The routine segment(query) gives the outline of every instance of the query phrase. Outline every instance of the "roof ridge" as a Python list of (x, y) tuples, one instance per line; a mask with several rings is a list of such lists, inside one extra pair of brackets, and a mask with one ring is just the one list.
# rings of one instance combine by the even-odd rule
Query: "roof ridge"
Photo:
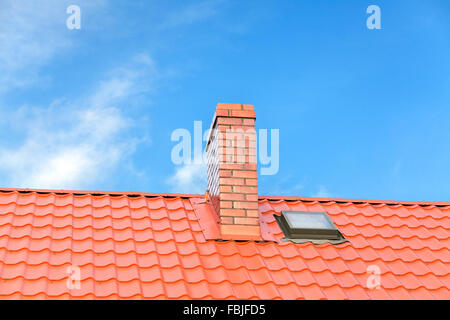
[(395, 205), (397, 204), (404, 205), (435, 206), (450, 206), (450, 202), (428, 201), (418, 201), (396, 200), (384, 200), (362, 199), (336, 198), (305, 197), (297, 196), (259, 196), (259, 200), (265, 200), (278, 201), (276, 200), (285, 201), (296, 201), (319, 202), (332, 202), (343, 203), (366, 204), (382, 204)]
[[(102, 196), (106, 195), (113, 196), (120, 196), (137, 197), (141, 196), (148, 197), (179, 198), (199, 198), (204, 197), (204, 194), (190, 194), (168, 193), (154, 193), (135, 191), (112, 191), (78, 190), (52, 189), (15, 188), (0, 188), (0, 193), (12, 192), (27, 193), (52, 194), (71, 194), (79, 196), (85, 195), (98, 196)], [(387, 200), (362, 199), (340, 198), (303, 197), (299, 196), (258, 196), (259, 200), (284, 201), (295, 201), (318, 202), (332, 202), (343, 203), (366, 204), (409, 205), (416, 205), (424, 207), (429, 206), (450, 206), (450, 202), (426, 201)]]
[(138, 197), (140, 196), (149, 197), (180, 198), (195, 198), (204, 197), (204, 194), (188, 194), (166, 193), (154, 193), (134, 191), (105, 191), (83, 190), (76, 190), (54, 189), (43, 189), (21, 188), (0, 188), (0, 193), (12, 192), (25, 193), (53, 194), (63, 195), (67, 194), (68, 195), (70, 194), (78, 196), (88, 195), (95, 196), (119, 196)]

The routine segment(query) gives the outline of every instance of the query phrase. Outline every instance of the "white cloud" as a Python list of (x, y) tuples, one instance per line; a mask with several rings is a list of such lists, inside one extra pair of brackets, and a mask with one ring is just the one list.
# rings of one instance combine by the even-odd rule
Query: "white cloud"
[[(80, 112), (73, 112), (66, 110), (66, 106), (61, 106), (56, 117), (61, 117), (63, 113), (72, 119), (68, 127), (61, 128), (53, 127), (47, 128), (43, 126), (30, 128), (23, 144), (16, 148), (10, 149), (0, 149), (0, 164), (3, 172), (9, 179), (9, 183), (16, 187), (43, 188), (76, 188), (84, 186), (98, 177), (101, 172), (114, 165), (118, 160), (120, 155), (126, 151), (123, 144), (113, 141), (127, 122), (116, 108), (87, 108)], [(35, 124), (42, 123), (46, 118), (55, 116), (49, 108), (36, 117), (29, 120)], [(95, 124), (93, 118), (101, 119)], [(33, 123), (28, 123), (29, 128)]]
[(185, 164), (182, 166), (177, 168), (174, 174), (168, 179), (168, 184), (172, 187), (172, 192), (177, 193), (200, 194), (204, 193), (207, 188), (207, 169), (205, 163), (200, 163), (192, 162), (194, 163)]
[(120, 108), (123, 103), (129, 104), (132, 98), (150, 89), (141, 83), (150, 84), (154, 69), (149, 69), (147, 64), (137, 64), (133, 62), (130, 66), (112, 71), (108, 75), (109, 80), (101, 82), (93, 93), (76, 101), (57, 101), (46, 108), (32, 107), (23, 107), (16, 113), (9, 116), (20, 123), (25, 135), (23, 143), (13, 147), (0, 147), (0, 173), (6, 178), (7, 184), (17, 187), (63, 189), (77, 189), (89, 186), (103, 177), (108, 175), (120, 162), (131, 155), (140, 139), (135, 132), (128, 130), (135, 124), (124, 115)]
[(312, 197), (329, 198), (333, 197), (333, 195), (328, 191), (326, 187), (321, 185), (320, 187), (319, 185), (319, 191), (316, 193), (312, 195)]

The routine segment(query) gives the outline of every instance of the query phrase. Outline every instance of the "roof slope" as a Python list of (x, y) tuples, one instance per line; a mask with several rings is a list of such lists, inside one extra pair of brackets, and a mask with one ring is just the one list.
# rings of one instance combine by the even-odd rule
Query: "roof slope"
[[(65, 193), (9, 190), (0, 192), (0, 299), (70, 299), (74, 298), (193, 299), (450, 299), (450, 203), (423, 204), (386, 202), (370, 203), (362, 200), (310, 199), (306, 198), (270, 199), (261, 198), (259, 204), (262, 232), (267, 242), (244, 242), (207, 240), (206, 225), (212, 220), (198, 206), (203, 201), (201, 196), (175, 196), (147, 194), (100, 194), (76, 192)], [(295, 210), (326, 211), (349, 241), (340, 245), (281, 242), (282, 234), (273, 217), (282, 210)], [(376, 265), (380, 270), (381, 289), (367, 289), (368, 266)], [(67, 289), (68, 266), (80, 267), (81, 285), (79, 289)]]

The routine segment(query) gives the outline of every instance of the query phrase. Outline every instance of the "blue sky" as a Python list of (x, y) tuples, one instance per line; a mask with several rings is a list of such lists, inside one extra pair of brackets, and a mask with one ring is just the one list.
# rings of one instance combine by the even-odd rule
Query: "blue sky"
[[(0, 177), (1, 187), (14, 187), (158, 192), (203, 193), (206, 188), (204, 167), (192, 165), (174, 165), (171, 160), (171, 133), (178, 128), (193, 130), (194, 120), (202, 121), (204, 130), (208, 129), (217, 102), (254, 104), (257, 112), (257, 128), (280, 129), (280, 169), (276, 175), (259, 177), (259, 195), (323, 196), (349, 198), (450, 201), (450, 2), (446, 0), (370, 1), (166, 1), (60, 0), (36, 1), (2, 0), (0, 4)], [(381, 30), (368, 30), (366, 9), (371, 3), (381, 7)], [(81, 30), (68, 30), (66, 8), (73, 3), (81, 8)]]

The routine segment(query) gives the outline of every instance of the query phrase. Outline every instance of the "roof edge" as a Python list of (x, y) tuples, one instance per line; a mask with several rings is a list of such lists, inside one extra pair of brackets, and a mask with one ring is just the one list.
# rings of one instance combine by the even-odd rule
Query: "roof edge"
[[(106, 195), (119, 196), (123, 195), (128, 196), (163, 197), (174, 198), (203, 198), (205, 194), (189, 194), (167, 193), (154, 193), (134, 191), (112, 191), (78, 190), (52, 189), (17, 188), (0, 188), (0, 192), (17, 192), (26, 193), (30, 192), (43, 193), (67, 194), (84, 195)], [(274, 201), (278, 200), (293, 201), (304, 201), (311, 202), (315, 201), (320, 202), (364, 203), (375, 204), (393, 204), (429, 206), (431, 205), (442, 206), (450, 206), (450, 202), (422, 201), (412, 201), (390, 200), (357, 199), (341, 198), (302, 197), (300, 196), (258, 196), (259, 200), (270, 200)]]
[(389, 204), (396, 205), (394, 204), (411, 205), (416, 205), (427, 206), (432, 205), (445, 206), (449, 206), (450, 202), (422, 201), (413, 201), (391, 200), (382, 200), (360, 199), (338, 198), (331, 198), (311, 197), (289, 196), (259, 196), (259, 200), (274, 200), (297, 201), (308, 201), (310, 202), (314, 201), (321, 202), (339, 202), (346, 203), (344, 202), (358, 203), (381, 204)]
[(45, 193), (64, 194), (87, 195), (95, 195), (130, 196), (160, 197), (179, 198), (198, 198), (205, 196), (202, 194), (187, 194), (165, 193), (153, 193), (133, 191), (104, 191), (82, 190), (76, 190), (54, 189), (43, 189), (21, 188), (0, 188), (0, 192), (17, 192), (24, 193), (33, 192), (47, 194)]

